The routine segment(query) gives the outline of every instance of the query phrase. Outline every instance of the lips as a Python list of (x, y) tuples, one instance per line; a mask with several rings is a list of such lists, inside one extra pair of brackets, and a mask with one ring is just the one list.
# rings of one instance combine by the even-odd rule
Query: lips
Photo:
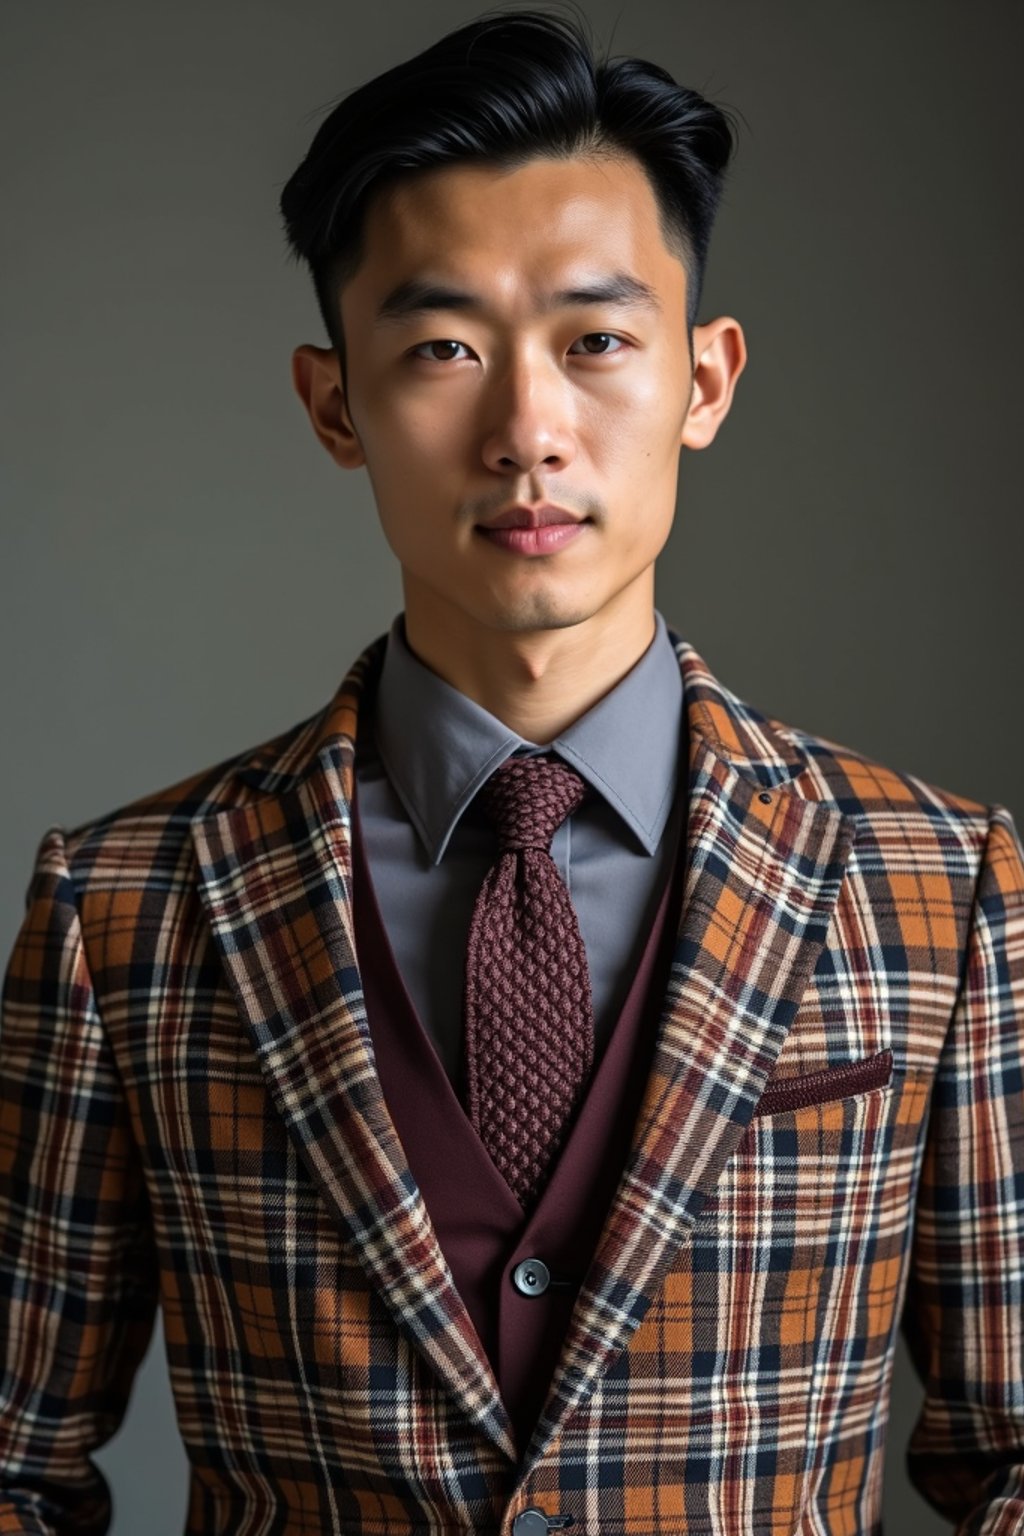
[(484, 531), (513, 528), (520, 529), (533, 529), (551, 526), (557, 524), (578, 524), (581, 520), (578, 514), (552, 504), (542, 504), (536, 507), (519, 504), (502, 511), (492, 518), (478, 525)]
[(493, 546), (510, 554), (529, 557), (555, 554), (589, 532), (589, 522), (575, 520), (534, 526), (512, 526), (479, 528), (476, 535)]

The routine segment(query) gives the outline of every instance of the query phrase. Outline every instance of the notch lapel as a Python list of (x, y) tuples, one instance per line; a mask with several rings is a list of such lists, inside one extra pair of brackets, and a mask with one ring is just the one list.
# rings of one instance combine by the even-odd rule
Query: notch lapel
[(789, 783), (806, 764), (803, 755), (776, 733), (766, 718), (719, 686), (693, 648), (673, 635), (683, 674), (689, 745), (685, 880), (680, 920), (653, 1060), (625, 1168), (577, 1299), (548, 1397), (520, 1470), (525, 1477), (568, 1417), (586, 1399), (635, 1331), (752, 1116), (822, 949), (854, 838), (855, 822), (835, 807), (803, 798)]
[(241, 777), (276, 793), (193, 818), (191, 829), (198, 862), (201, 897), (243, 1022), (274, 1101), (309, 1172), (401, 1332), (430, 1364), (467, 1417), (511, 1462), (517, 1460), (514, 1432), (491, 1367), (448, 1267), (383, 1097), (368, 1028), (354, 945), (350, 811), (359, 702), (368, 675), (384, 654), (380, 640), (361, 656), (322, 716), (308, 727), (302, 745), (312, 756), (295, 775), (271, 752), (252, 761)]

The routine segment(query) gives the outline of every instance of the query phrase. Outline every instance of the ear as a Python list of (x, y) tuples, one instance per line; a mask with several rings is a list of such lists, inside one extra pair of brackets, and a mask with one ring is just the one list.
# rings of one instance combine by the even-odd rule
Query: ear
[(316, 436), (331, 456), (342, 468), (357, 468), (365, 463), (365, 455), (349, 414), (338, 354), (334, 348), (323, 348), (308, 343), (296, 347), (292, 357), (292, 379), (294, 387), (309, 416)]
[(681, 435), (681, 445), (694, 449), (704, 448), (711, 443), (730, 408), (736, 383), (747, 361), (747, 350), (742, 326), (732, 317), (724, 316), (693, 328), (694, 372), (691, 398)]

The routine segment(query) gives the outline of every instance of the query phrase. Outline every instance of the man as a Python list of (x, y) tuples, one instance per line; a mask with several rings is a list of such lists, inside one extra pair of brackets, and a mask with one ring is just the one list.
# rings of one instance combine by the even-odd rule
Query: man
[(0, 1071), (0, 1532), (104, 1532), (110, 1492), (90, 1456), (117, 1428), (159, 1304), (191, 1479), (187, 1530), (200, 1533), (475, 1533), (877, 1532), (890, 1371), (901, 1323), (927, 1394), (908, 1454), (915, 1485), (961, 1532), (1024, 1533), (1024, 860), (1010, 812), (964, 799), (767, 716), (731, 693), (654, 609), (654, 567), (674, 514), (680, 448), (707, 447), (727, 414), (747, 351), (736, 319), (696, 322), (707, 240), (732, 140), (720, 109), (638, 59), (597, 66), (568, 23), (526, 12), (477, 21), (353, 93), (326, 120), (281, 200), (292, 248), (310, 263), (331, 345), (296, 349), (293, 380), (318, 438), (342, 468), (365, 468), (403, 578), (404, 612), (356, 661), (322, 711), (263, 744), (83, 826), (44, 833), (4, 986)]

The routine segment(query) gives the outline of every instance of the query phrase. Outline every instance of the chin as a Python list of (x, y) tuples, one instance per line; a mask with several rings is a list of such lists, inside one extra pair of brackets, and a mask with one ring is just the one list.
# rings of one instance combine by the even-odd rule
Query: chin
[(548, 594), (538, 592), (509, 604), (496, 606), (489, 614), (479, 614), (484, 623), (491, 627), (507, 633), (522, 633), (569, 628), (584, 622), (593, 616), (595, 610), (592, 604), (564, 598), (559, 600)]

